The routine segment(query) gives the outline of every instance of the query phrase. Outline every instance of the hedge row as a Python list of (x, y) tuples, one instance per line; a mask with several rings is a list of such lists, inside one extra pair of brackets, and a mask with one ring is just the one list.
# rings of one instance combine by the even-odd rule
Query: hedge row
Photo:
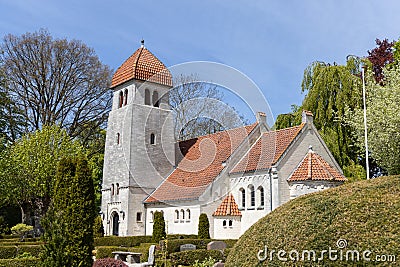
[(170, 256), (171, 261), (175, 266), (178, 265), (193, 265), (196, 261), (197, 260), (200, 262), (210, 257), (216, 260), (216, 261), (223, 260), (224, 260), (224, 256), (221, 251), (217, 250), (216, 250), (195, 249), (197, 250), (192, 250), (179, 252), (171, 253)]
[(0, 242), (0, 246), (13, 246), (30, 245), (40, 245), (45, 243), (41, 242), (20, 242), (14, 241), (16, 242)]
[(185, 235), (183, 234), (170, 234), (172, 235), (167, 235), (167, 239), (171, 240), (172, 239), (198, 239), (198, 235), (192, 234)]
[(40, 266), (40, 262), (41, 263), (39, 259), (0, 259), (0, 267), (33, 267)]
[(130, 247), (107, 246), (100, 246), (96, 247), (96, 259), (109, 258), (114, 258), (114, 256), (111, 252), (118, 251), (125, 251), (142, 253), (141, 257), (141, 261), (147, 261), (148, 257), (148, 253), (149, 247), (140, 247), (136, 248)]
[(152, 241), (152, 236), (132, 236), (124, 237), (112, 236), (109, 236), (105, 237), (95, 238), (94, 243), (95, 246), (112, 246), (131, 247), (138, 246), (142, 243), (151, 243)]
[(37, 258), (42, 250), (42, 246), (40, 245), (21, 245), (19, 246), (0, 246), (0, 259), (11, 259), (15, 257), (19, 254), (21, 254), (25, 252), (28, 252), (33, 256)]

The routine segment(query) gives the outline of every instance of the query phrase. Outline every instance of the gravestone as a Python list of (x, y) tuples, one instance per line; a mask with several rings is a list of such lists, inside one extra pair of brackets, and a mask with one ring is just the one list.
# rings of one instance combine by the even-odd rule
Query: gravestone
[(180, 251), (195, 250), (196, 248), (196, 246), (192, 244), (184, 244), (180, 246)]
[(221, 241), (212, 241), (207, 244), (207, 250), (221, 250), (221, 251), (225, 249), (227, 246), (225, 242)]

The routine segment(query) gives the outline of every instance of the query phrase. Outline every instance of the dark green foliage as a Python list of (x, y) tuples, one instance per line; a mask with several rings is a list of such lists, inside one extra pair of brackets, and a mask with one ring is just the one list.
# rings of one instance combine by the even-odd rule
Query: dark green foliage
[(112, 236), (107, 236), (105, 237), (99, 238), (95, 238), (94, 243), (95, 246), (110, 246), (131, 247), (138, 246), (142, 243), (151, 243), (152, 241), (152, 236), (130, 236), (126, 237)]
[(24, 253), (29, 253), (31, 256), (38, 257), (42, 250), (42, 246), (40, 245), (21, 245), (17, 246), (14, 245), (10, 246), (0, 246), (0, 259), (9, 259), (14, 258)]
[(38, 245), (19, 245), (17, 249), (18, 251), (18, 255), (20, 255), (24, 253), (28, 253), (34, 257), (38, 258), (43, 249), (43, 247), (44, 246), (36, 244)]
[(0, 246), (0, 259), (10, 259), (16, 257), (17, 253), (17, 247), (15, 246)]
[(258, 221), (244, 233), (230, 252), (225, 266), (318, 266), (379, 266), (374, 262), (359, 261), (358, 265), (353, 262), (338, 261), (320, 262), (286, 262), (278, 261), (276, 254), (272, 263), (268, 260), (260, 264), (256, 254), (266, 246), (269, 252), (282, 249), (288, 252), (292, 250), (302, 251), (307, 250), (314, 250), (321, 255), (321, 250), (338, 249), (336, 242), (340, 239), (345, 239), (347, 243), (344, 253), (348, 250), (357, 250), (361, 253), (366, 250), (372, 251), (371, 259), (378, 254), (397, 255), (400, 241), (400, 224), (396, 223), (400, 215), (400, 176), (378, 178), (351, 183), (335, 188), (299, 197), (279, 207), (271, 213)]
[(210, 239), (210, 235), (209, 230), (210, 226), (209, 221), (207, 215), (208, 214), (202, 213), (199, 217), (198, 234), (198, 238), (201, 239)]
[(192, 234), (187, 235), (181, 234), (169, 234), (171, 235), (167, 235), (167, 239), (169, 240), (176, 239), (197, 239), (198, 237), (198, 235)]
[(153, 242), (159, 243), (158, 242), (161, 240), (166, 238), (165, 223), (163, 214), (160, 212), (156, 211), (154, 214), (153, 233), (152, 232)]
[(10, 232), (10, 230), (7, 223), (2, 215), (1, 217), (0, 215), (0, 234), (6, 234)]
[(104, 236), (104, 229), (101, 216), (97, 216), (95, 219), (93, 227), (93, 230), (94, 238), (99, 238)]
[(60, 162), (57, 172), (55, 190), (52, 205), (47, 214), (43, 224), (45, 228), (45, 234), (44, 238), (46, 242), (42, 256), (44, 266), (92, 266), (92, 261), (91, 255), (94, 248), (93, 243), (93, 227), (95, 216), (95, 202), (93, 182), (89, 168), (86, 160), (79, 158), (74, 159), (68, 158), (64, 158)]
[(0, 259), (0, 267), (35, 267), (40, 266), (40, 262), (41, 263), (39, 259)]
[(180, 265), (192, 265), (197, 261), (201, 262), (206, 259), (210, 258), (210, 257), (214, 259), (216, 262), (220, 260), (224, 260), (224, 256), (222, 252), (218, 250), (213, 250), (197, 249), (195, 250), (191, 250), (187, 251), (177, 252), (170, 254), (170, 257), (172, 262), (175, 266)]
[(95, 261), (93, 265), (93, 267), (127, 267), (127, 266), (123, 261), (114, 259), (112, 258), (103, 258), (105, 259), (100, 259)]

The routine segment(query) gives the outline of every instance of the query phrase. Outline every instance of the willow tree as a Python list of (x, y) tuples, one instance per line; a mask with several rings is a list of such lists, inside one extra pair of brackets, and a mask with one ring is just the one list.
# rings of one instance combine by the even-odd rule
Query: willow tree
[(362, 106), (362, 82), (360, 78), (360, 70), (361, 60), (355, 57), (349, 57), (345, 65), (332, 65), (321, 62), (314, 62), (305, 70), (302, 85), (302, 92), (306, 93), (301, 109), (310, 110), (314, 115), (314, 124), (337, 161), (342, 168), (350, 166), (354, 166), (357, 161), (357, 152), (354, 148), (354, 142), (351, 137), (351, 127), (344, 122), (345, 114), (346, 110), (353, 110)]

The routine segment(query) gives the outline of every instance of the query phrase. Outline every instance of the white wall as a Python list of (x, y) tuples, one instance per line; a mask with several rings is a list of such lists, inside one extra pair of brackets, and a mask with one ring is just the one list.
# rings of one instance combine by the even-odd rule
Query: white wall
[[(242, 234), (241, 229), (241, 217), (237, 216), (219, 216), (217, 217), (213, 217), (214, 221), (214, 239), (238, 239), (241, 235)], [(229, 221), (231, 221), (233, 226), (229, 226)], [(224, 220), (226, 223), (225, 227), (224, 225)]]
[(290, 185), (290, 199), (293, 199), (299, 196), (310, 193), (322, 191), (322, 190), (335, 187), (342, 184), (342, 183), (338, 182), (322, 181), (306, 181), (300, 182), (302, 181), (297, 181), (295, 182), (291, 182)]

